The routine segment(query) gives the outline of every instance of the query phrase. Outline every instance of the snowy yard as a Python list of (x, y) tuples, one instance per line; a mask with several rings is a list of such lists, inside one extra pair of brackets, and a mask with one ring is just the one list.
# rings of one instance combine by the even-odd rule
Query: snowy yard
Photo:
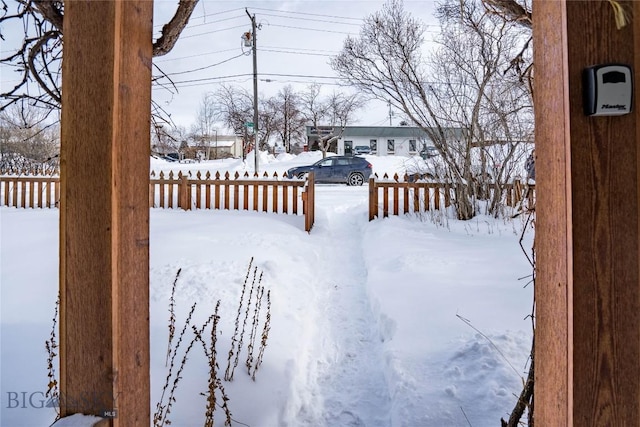
[[(523, 227), (522, 217), (509, 221), (480, 216), (466, 223), (438, 216), (438, 226), (428, 217), (395, 217), (367, 222), (367, 188), (320, 184), (316, 188), (316, 223), (310, 234), (303, 231), (303, 217), (240, 211), (151, 210), (151, 323), (152, 415), (167, 375), (166, 360), (170, 292), (177, 270), (182, 269), (176, 288), (177, 329), (181, 328), (193, 302), (197, 302), (193, 323), (199, 326), (212, 314), (217, 300), (221, 300), (218, 339), (220, 370), (224, 371), (242, 287), (251, 257), (262, 275), (262, 283), (271, 293), (271, 327), (263, 361), (253, 382), (239, 365), (232, 382), (224, 382), (235, 426), (269, 427), (274, 426), (408, 426), (494, 426), (510, 412), (521, 389), (531, 342), (532, 286), (524, 287), (532, 270), (518, 243)], [(1, 426), (49, 426), (56, 412), (45, 407), (47, 383), (45, 341), (50, 333), (58, 285), (58, 210), (1, 209)], [(195, 346), (186, 364), (170, 418), (175, 427), (203, 426), (208, 369), (202, 346)], [(267, 171), (283, 171), (292, 165), (312, 162), (310, 156), (263, 163)], [(374, 162), (375, 172), (394, 172), (398, 164)], [(527, 230), (523, 247), (530, 249), (534, 233)], [(216, 166), (232, 169), (238, 164), (227, 161)], [(223, 424), (223, 412), (216, 410), (216, 423)], [(461, 319), (466, 319), (491, 340), (484, 337)], [(167, 170), (176, 166), (156, 163), (155, 167)], [(195, 170), (198, 164), (178, 167)]]

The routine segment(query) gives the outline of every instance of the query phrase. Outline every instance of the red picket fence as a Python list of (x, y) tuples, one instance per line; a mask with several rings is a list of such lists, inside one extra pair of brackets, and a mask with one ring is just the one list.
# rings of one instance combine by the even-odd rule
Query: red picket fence
[[(376, 174), (369, 179), (369, 220), (382, 216), (397, 215), (409, 213), (421, 213), (433, 210), (438, 210), (449, 207), (454, 196), (454, 189), (452, 184), (439, 182), (411, 181), (409, 175), (404, 175), (401, 179), (396, 173), (391, 179), (386, 173), (381, 180)], [(526, 196), (530, 207), (534, 204), (534, 185), (527, 186), (519, 181), (501, 186), (505, 205), (509, 207), (517, 207)], [(484, 192), (493, 191), (490, 185)]]
[(25, 208), (50, 208), (58, 206), (60, 195), (60, 183), (58, 177), (46, 176), (35, 176), (14, 175), (10, 176), (0, 176), (0, 206), (7, 206)]
[(279, 178), (276, 172), (271, 178), (266, 172), (260, 177), (255, 174), (251, 176), (246, 172), (241, 176), (237, 171), (232, 177), (227, 171), (222, 177), (218, 171), (213, 176), (209, 171), (204, 174), (197, 172), (194, 177), (181, 172), (177, 174), (160, 172), (158, 176), (152, 173), (150, 181), (149, 203), (151, 207), (193, 209), (221, 209), (248, 210), (297, 215), (301, 210), (305, 217), (305, 230), (309, 232), (313, 225), (314, 213), (314, 200), (313, 193), (314, 183), (312, 174), (305, 180), (290, 180), (286, 178)]
[[(194, 177), (187, 173), (159, 173), (151, 172), (149, 186), (149, 206), (153, 208), (212, 209), (223, 209), (248, 210), (297, 215), (301, 213), (305, 216), (305, 230), (310, 232), (314, 222), (314, 184), (313, 173), (305, 180), (279, 178), (276, 173), (270, 178), (266, 172), (262, 177), (255, 175), (251, 178), (247, 172), (242, 177), (236, 172), (232, 178), (228, 172), (221, 176), (218, 171), (212, 176), (210, 172), (204, 174), (197, 172)], [(0, 206), (27, 208), (46, 208), (59, 207), (60, 187), (59, 177), (46, 176), (2, 175), (0, 179)]]

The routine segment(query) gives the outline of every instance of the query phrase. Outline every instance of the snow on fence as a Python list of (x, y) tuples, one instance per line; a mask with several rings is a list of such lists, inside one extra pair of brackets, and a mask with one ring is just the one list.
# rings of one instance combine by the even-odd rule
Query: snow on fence
[[(291, 179), (280, 179), (276, 173), (270, 178), (266, 172), (262, 177), (255, 175), (251, 178), (247, 172), (242, 177), (236, 172), (232, 179), (228, 171), (222, 178), (218, 171), (213, 177), (209, 171), (204, 175), (198, 172), (193, 176), (189, 173), (168, 173), (160, 172), (158, 176), (152, 171), (149, 184), (149, 206), (160, 208), (205, 209), (224, 209), (249, 210), (296, 215), (300, 213), (305, 214), (305, 230), (309, 231), (313, 225), (314, 219), (313, 174), (305, 180)], [(32, 176), (24, 175), (0, 175), (0, 206), (27, 208), (49, 208), (59, 206), (60, 188), (59, 176)]]
[(271, 178), (266, 172), (261, 177), (255, 174), (251, 176), (246, 172), (242, 177), (237, 171), (232, 177), (227, 171), (222, 177), (218, 171), (213, 176), (209, 171), (204, 174), (197, 172), (194, 177), (181, 172), (177, 174), (160, 172), (158, 176), (152, 171), (150, 183), (149, 202), (151, 207), (193, 209), (221, 209), (248, 210), (296, 215), (302, 212), (305, 216), (305, 230), (309, 231), (313, 225), (314, 202), (313, 193), (313, 176), (309, 176), (306, 180), (279, 178), (276, 172)]
[[(409, 175), (404, 175), (401, 180), (397, 173), (391, 178), (386, 174), (380, 179), (377, 174), (369, 178), (369, 220), (382, 216), (397, 215), (411, 213), (421, 213), (433, 210), (439, 210), (449, 207), (454, 196), (454, 187), (451, 183), (435, 182), (429, 182), (422, 180), (411, 180)], [(534, 185), (526, 185), (518, 181), (508, 184), (502, 184), (502, 195), (506, 206), (515, 207), (521, 203), (526, 196), (529, 206), (533, 205), (534, 193)], [(492, 191), (490, 187), (484, 192)]]
[(6, 175), (0, 177), (0, 206), (7, 206), (25, 208), (50, 208), (58, 206), (60, 194), (60, 183), (58, 177), (50, 176)]

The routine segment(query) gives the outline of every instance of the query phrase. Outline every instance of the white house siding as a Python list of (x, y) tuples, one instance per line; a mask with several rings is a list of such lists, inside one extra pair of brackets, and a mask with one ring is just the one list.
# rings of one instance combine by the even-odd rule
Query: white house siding
[[(416, 151), (410, 151), (410, 140), (415, 138), (391, 137), (378, 138), (372, 137), (344, 137), (338, 140), (337, 149), (338, 147), (338, 155), (345, 155), (345, 141), (352, 141), (352, 149), (356, 146), (364, 145), (370, 147), (371, 140), (376, 140), (377, 150), (371, 153), (379, 156), (394, 155), (406, 156), (417, 155), (422, 148), (424, 144), (431, 145), (430, 141), (425, 142), (419, 139), (416, 139)], [(394, 151), (387, 151), (388, 144), (388, 140), (394, 140)]]
[(352, 150), (357, 146), (366, 146), (370, 147), (370, 139), (374, 139), (376, 138), (358, 137), (343, 137), (338, 140), (337, 148), (338, 150), (338, 155), (345, 155), (345, 141), (352, 141)]
[[(419, 154), (424, 145), (433, 146), (432, 142), (425, 132), (416, 127), (408, 126), (348, 126), (342, 129), (327, 126), (318, 128), (326, 129), (330, 132), (341, 133), (341, 137), (337, 140), (336, 149), (336, 153), (340, 155), (350, 154), (344, 148), (350, 142), (351, 149), (359, 145), (363, 145), (371, 147), (371, 141), (376, 140), (376, 150), (372, 150), (372, 154), (380, 156), (392, 155), (409, 156)], [(313, 126), (307, 126), (307, 139), (310, 147), (312, 142), (318, 135), (318, 131)], [(448, 130), (454, 138), (463, 130), (456, 128), (452, 128)], [(393, 151), (388, 149), (388, 141), (393, 139), (394, 143)], [(415, 140), (415, 150), (411, 150), (411, 140)]]

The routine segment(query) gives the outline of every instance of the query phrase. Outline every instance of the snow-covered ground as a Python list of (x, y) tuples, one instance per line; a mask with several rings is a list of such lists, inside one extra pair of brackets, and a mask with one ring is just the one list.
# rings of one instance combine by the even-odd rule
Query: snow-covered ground
[[(512, 409), (525, 377), (531, 337), (532, 286), (524, 287), (532, 270), (518, 244), (523, 227), (522, 217), (510, 221), (482, 216), (463, 223), (441, 215), (394, 217), (367, 222), (367, 187), (317, 185), (316, 222), (311, 234), (303, 231), (303, 217), (254, 212), (151, 210), (151, 334), (152, 414), (160, 397), (167, 373), (166, 361), (171, 289), (177, 270), (181, 269), (175, 292), (178, 333), (194, 302), (198, 302), (191, 324), (202, 325), (221, 301), (217, 341), (220, 375), (224, 375), (243, 283), (251, 259), (271, 297), (271, 325), (263, 361), (253, 382), (244, 369), (247, 340), (232, 382), (224, 382), (235, 426), (408, 426), (495, 426)], [(2, 208), (0, 212), (1, 240), (1, 382), (0, 426), (47, 426), (56, 418), (54, 409), (46, 407), (47, 369), (44, 343), (50, 333), (58, 285), (58, 211)], [(179, 382), (170, 419), (175, 427), (203, 426), (209, 367), (200, 343), (192, 349)], [(253, 161), (250, 157), (245, 165), (238, 159), (187, 165), (152, 160), (152, 170), (224, 170), (252, 172)], [(280, 174), (293, 165), (311, 163), (319, 158), (316, 152), (298, 156), (262, 157), (261, 170)], [(369, 157), (378, 173), (402, 171), (403, 159)], [(525, 232), (524, 248), (532, 247), (532, 230)], [(216, 423), (223, 424), (223, 412), (216, 410)], [(188, 343), (194, 335), (189, 328), (185, 339)]]

